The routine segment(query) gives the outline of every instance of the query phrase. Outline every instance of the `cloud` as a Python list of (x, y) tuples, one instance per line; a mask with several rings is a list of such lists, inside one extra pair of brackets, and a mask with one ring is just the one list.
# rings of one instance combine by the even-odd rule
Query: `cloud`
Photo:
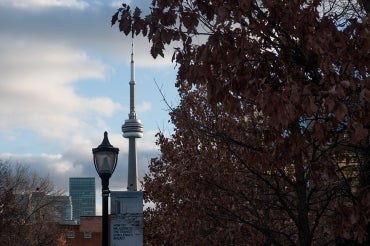
[(119, 1), (115, 1), (111, 2), (110, 6), (115, 7), (113, 8), (118, 8), (122, 7), (122, 5), (123, 3), (128, 4), (130, 4), (131, 1), (129, 0), (121, 0), (123, 1), (117, 0)]
[[(57, 189), (68, 190), (68, 181), (69, 177), (98, 177), (93, 164), (92, 148), (98, 147), (103, 139), (103, 132), (101, 135), (95, 134), (101, 138), (96, 137), (92, 140), (79, 136), (71, 137), (69, 145), (61, 153), (53, 154), (48, 153), (36, 154), (24, 154), (0, 153), (0, 160), (8, 160), (12, 163), (19, 163), (23, 165), (28, 166), (35, 171), (41, 176), (49, 176)], [(120, 149), (117, 167), (111, 181), (111, 186), (117, 190), (126, 188), (127, 182), (128, 139), (123, 138), (121, 134), (109, 134), (109, 140), (112, 145)], [(147, 132), (142, 139), (137, 139), (138, 147), (138, 158), (139, 180), (141, 180), (148, 169), (148, 164), (151, 158), (158, 156), (159, 152), (153, 145), (154, 137), (154, 132)], [(98, 182), (97, 188), (101, 184)]]
[(89, 5), (88, 3), (84, 1), (70, 0), (16, 0), (18, 1), (10, 0), (0, 0), (0, 5), (7, 6), (11, 6), (16, 8), (29, 9), (51, 8), (56, 7), (72, 8), (81, 9), (85, 9)]
[(92, 79), (89, 83), (93, 84), (97, 80), (104, 80), (109, 69), (106, 65), (83, 52), (60, 44), (26, 41), (10, 42), (10, 40), (3, 40), (0, 44), (0, 51), (2, 55), (0, 59), (0, 104), (5, 106), (0, 108), (1, 119), (0, 124), (1, 131), (6, 132), (9, 128), (30, 129), (45, 136), (63, 139), (90, 128), (90, 117), (110, 117), (116, 112), (122, 110), (122, 105), (107, 97), (97, 97), (93, 98), (83, 97), (77, 94), (73, 84), (84, 79)]
[[(26, 154), (0, 153), (0, 160), (10, 160), (12, 164), (18, 163), (30, 167), (31, 171), (35, 171), (39, 175), (44, 177), (48, 176), (54, 185), (55, 190), (61, 190), (68, 194), (69, 192), (69, 177), (95, 177), (96, 181), (96, 205), (97, 215), (101, 215), (101, 182), (93, 165), (92, 148), (96, 147), (101, 143), (104, 133), (95, 131), (89, 138), (80, 135), (70, 136), (69, 142), (61, 153), (55, 154)], [(117, 133), (109, 133), (109, 139), (111, 144), (120, 149), (117, 166), (115, 171), (110, 180), (110, 189), (114, 191), (121, 191), (126, 190), (127, 184), (128, 140), (122, 137), (122, 135)], [(150, 159), (160, 154), (157, 148), (154, 144), (156, 131), (145, 131), (143, 138), (137, 139), (138, 157), (138, 163), (139, 181), (142, 181), (144, 176), (148, 171), (148, 166)]]
[(36, 173), (40, 176), (45, 177), (49, 177), (56, 189), (61, 190), (68, 191), (68, 177), (71, 173), (78, 176), (82, 174), (83, 169), (81, 165), (75, 165), (71, 160), (65, 159), (62, 155), (58, 154), (42, 154), (38, 155), (28, 154), (21, 154), (17, 155), (11, 154), (0, 154), (0, 158), (3, 160), (9, 160), (13, 164), (19, 163), (20, 164), (29, 167), (31, 171)]
[[(19, 1), (5, 1), (0, 0), (0, 29), (2, 30), (0, 34), (0, 40), (6, 37), (13, 39), (13, 41), (24, 40), (37, 42), (45, 40), (52, 43), (58, 43), (81, 50), (90, 51), (98, 55), (108, 56), (115, 59), (120, 62), (124, 62), (129, 63), (131, 48), (131, 36), (127, 37), (120, 32), (117, 25), (111, 27), (111, 18), (117, 9), (116, 7), (112, 7), (110, 3), (92, 2), (82, 9), (72, 8), (50, 8), (43, 11), (31, 11), (27, 8), (14, 9), (11, 3)], [(146, 37), (139, 36), (135, 37), (135, 61), (137, 66), (142, 67), (154, 67), (173, 66), (171, 61), (173, 50), (170, 46), (166, 52), (166, 57), (154, 59), (150, 56), (150, 49), (151, 45)], [(141, 9), (148, 9), (148, 3), (145, 1), (134, 1)]]
[[(109, 20), (114, 11), (111, 7), (91, 4), (85, 10), (79, 11), (60, 9), (51, 9), (42, 13), (38, 12), (29, 12), (24, 9), (16, 10), (8, 7), (0, 8), (0, 64), (0, 105), (7, 105), (0, 108), (0, 133), (6, 134), (5, 138), (15, 142), (22, 137), (21, 131), (27, 128), (41, 136), (53, 138), (62, 145), (66, 143), (71, 135), (91, 133), (96, 130), (108, 126), (105, 119), (125, 110), (124, 106), (110, 98), (108, 93), (91, 97), (76, 89), (80, 82), (88, 83), (88, 90), (93, 91), (97, 83), (104, 84), (115, 71), (106, 60), (114, 58), (121, 62), (130, 59), (130, 49), (124, 46), (132, 41), (124, 37), (116, 28), (111, 28)], [(159, 60), (155, 61), (148, 55), (150, 45), (145, 38), (136, 38), (135, 43), (135, 62), (137, 66), (160, 66), (167, 63)], [(137, 106), (138, 111), (143, 112), (152, 110), (151, 102), (145, 101)], [(28, 1), (27, 4), (42, 4), (36, 1)], [(13, 2), (1, 1), (3, 5)]]
[[(149, 151), (154, 153), (154, 152), (158, 151), (158, 147), (154, 144), (156, 142), (156, 138), (155, 135), (159, 132), (155, 130), (147, 130), (149, 131), (144, 131), (143, 137), (142, 139), (138, 139), (137, 142), (138, 148), (144, 150)], [(149, 158), (156, 157), (154, 156), (153, 156)]]
[[(127, 187), (127, 160), (128, 140), (123, 138), (120, 128), (129, 111), (127, 94), (128, 88), (131, 39), (126, 37), (119, 32), (117, 26), (111, 27), (110, 20), (116, 8), (102, 1), (54, 0), (14, 1), (0, 0), (0, 106), (0, 159), (7, 159), (27, 165), (43, 176), (48, 175), (58, 189), (68, 190), (68, 177), (73, 176), (96, 177), (97, 190), (101, 190), (100, 181), (93, 166), (91, 149), (101, 143), (104, 130), (108, 131), (111, 144), (120, 148), (119, 162), (115, 173), (111, 179), (112, 190), (121, 190)], [(148, 96), (143, 99), (139, 99), (142, 94), (138, 92), (139, 103), (137, 107), (140, 119), (144, 118), (144, 138), (137, 139), (140, 181), (147, 169), (151, 158), (159, 155), (155, 143), (155, 131), (150, 129), (150, 122), (161, 119), (153, 104), (155, 97)], [(172, 54), (171, 50), (165, 59), (154, 60), (149, 54), (150, 45), (146, 37), (135, 37), (135, 62), (137, 69), (145, 72), (138, 75), (144, 76), (138, 83), (138, 89), (141, 83), (152, 80), (153, 71), (157, 71), (162, 76), (170, 72), (166, 69), (169, 65), (173, 67), (170, 61)], [(127, 83), (121, 83), (117, 86), (117, 81), (122, 79), (122, 75), (127, 77)], [(142, 90), (151, 91), (150, 86), (146, 85)], [(134, 1), (141, 5), (148, 4), (144, 1)]]
[(143, 101), (145, 102), (141, 102), (143, 103), (136, 106), (138, 112), (142, 112), (149, 111), (151, 108), (151, 104), (149, 102)]

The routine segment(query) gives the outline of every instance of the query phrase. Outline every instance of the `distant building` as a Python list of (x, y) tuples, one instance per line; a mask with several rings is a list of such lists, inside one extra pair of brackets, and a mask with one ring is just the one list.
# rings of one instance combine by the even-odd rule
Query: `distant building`
[(60, 226), (62, 233), (60, 236), (60, 238), (63, 243), (62, 245), (75, 246), (102, 246), (102, 216), (80, 216), (80, 224), (68, 223), (60, 224)]
[(81, 216), (95, 216), (96, 214), (95, 200), (96, 198), (95, 181), (95, 177), (71, 177), (69, 180), (69, 194), (71, 197), (72, 201), (73, 215), (73, 219), (79, 222)]
[(72, 221), (72, 201), (70, 196), (62, 195), (45, 194), (45, 192), (41, 191), (34, 191), (29, 193), (24, 193), (16, 195), (18, 203), (25, 211), (30, 214), (29, 218), (31, 223), (41, 220), (46, 220), (50, 222), (54, 222), (63, 223), (66, 221)]
[(54, 210), (55, 220), (59, 222), (70, 221), (71, 221), (73, 217), (72, 211), (72, 201), (70, 196), (54, 196), (54, 198), (53, 198), (55, 201)]

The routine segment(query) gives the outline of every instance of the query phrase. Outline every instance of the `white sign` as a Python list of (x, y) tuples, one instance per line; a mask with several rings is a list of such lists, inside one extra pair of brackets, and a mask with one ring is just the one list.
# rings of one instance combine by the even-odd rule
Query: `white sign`
[(139, 191), (111, 191), (111, 226), (110, 230), (111, 238), (111, 246), (122, 246), (126, 245), (135, 246), (139, 246), (143, 245), (143, 192)]

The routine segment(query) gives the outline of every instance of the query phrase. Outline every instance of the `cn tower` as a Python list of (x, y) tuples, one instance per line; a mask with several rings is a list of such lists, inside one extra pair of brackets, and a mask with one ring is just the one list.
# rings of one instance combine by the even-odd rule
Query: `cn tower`
[(129, 142), (128, 161), (128, 178), (127, 191), (138, 191), (138, 174), (137, 157), (136, 142), (136, 138), (141, 138), (143, 135), (143, 125), (137, 117), (135, 110), (135, 76), (134, 57), (134, 53), (133, 44), (132, 42), (131, 63), (131, 78), (129, 83), (130, 89), (130, 108), (129, 119), (125, 120), (125, 122), (122, 126), (123, 137), (128, 138)]

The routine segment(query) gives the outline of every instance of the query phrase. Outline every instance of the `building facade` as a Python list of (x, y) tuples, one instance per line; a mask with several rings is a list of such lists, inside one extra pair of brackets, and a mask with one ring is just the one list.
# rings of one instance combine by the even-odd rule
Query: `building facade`
[(45, 221), (62, 223), (66, 221), (72, 221), (72, 202), (70, 196), (62, 195), (49, 195), (42, 191), (33, 191), (35, 192), (18, 194), (15, 196), (18, 206), (26, 213), (29, 220), (28, 223), (34, 223), (41, 220)]
[(55, 200), (54, 211), (56, 221), (61, 222), (66, 221), (70, 221), (73, 219), (72, 208), (72, 201), (70, 196), (54, 196), (53, 199)]
[(72, 200), (73, 220), (80, 221), (80, 216), (96, 216), (96, 209), (95, 202), (96, 198), (95, 179), (94, 177), (71, 177), (69, 180), (69, 194)]
[(102, 216), (81, 216), (79, 224), (69, 223), (60, 224), (60, 228), (62, 232), (60, 236), (60, 241), (61, 241), (60, 245), (71, 246), (102, 246)]

